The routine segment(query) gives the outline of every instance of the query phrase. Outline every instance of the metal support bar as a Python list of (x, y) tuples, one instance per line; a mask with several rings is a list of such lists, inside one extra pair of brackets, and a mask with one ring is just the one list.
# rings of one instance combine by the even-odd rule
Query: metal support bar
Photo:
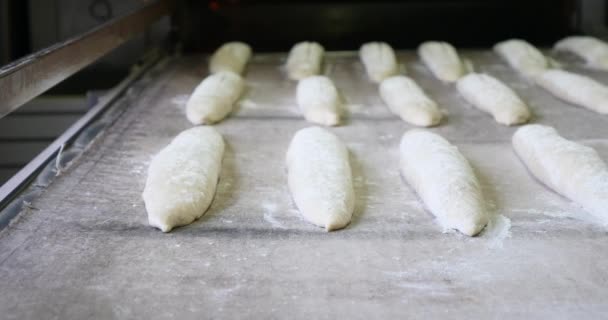
[(20, 59), (0, 69), (0, 118), (15, 110), (22, 105), (103, 56), (146, 28), (151, 24), (172, 11), (174, 0), (158, 0), (124, 16), (112, 20), (84, 34), (75, 37)]
[[(84, 129), (102, 114), (120, 97), (125, 94), (132, 84), (137, 80), (158, 62), (163, 57), (163, 53), (158, 52), (153, 52), (145, 58), (140, 65), (135, 67), (131, 73), (120, 83), (103, 96), (97, 104), (92, 108), (38, 155), (2, 186), (0, 186), (0, 210), (2, 209), (24, 189), (44, 166), (56, 156), (63, 146), (68, 145), (73, 142)], [(0, 216), (0, 222), (7, 219), (4, 217)]]

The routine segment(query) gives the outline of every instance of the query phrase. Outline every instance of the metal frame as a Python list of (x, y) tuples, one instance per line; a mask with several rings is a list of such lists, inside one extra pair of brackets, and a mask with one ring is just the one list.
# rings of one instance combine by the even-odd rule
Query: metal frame
[[(117, 18), (90, 31), (16, 61), (0, 69), (0, 118), (15, 110), (23, 104), (85, 67), (123, 43), (163, 16), (168, 15), (173, 11), (174, 0), (158, 0), (122, 17)], [(0, 188), (0, 211), (4, 208), (25, 189), (45, 165), (55, 157), (65, 145), (72, 143), (82, 131), (96, 119), (127, 91), (132, 84), (161, 59), (162, 53), (151, 54), (119, 84), (109, 92), (91, 109)], [(8, 217), (0, 217), (3, 221)]]
[(95, 61), (144, 30), (148, 26), (162, 17), (170, 14), (174, 7), (174, 0), (158, 0), (124, 16), (112, 20), (84, 34), (77, 36), (25, 57), (10, 64), (0, 68), (0, 118), (15, 110), (22, 105)]
[[(163, 58), (163, 54), (159, 52), (155, 52), (147, 56), (142, 63), (138, 66), (123, 80), (100, 99), (98, 103), (32, 160), (15, 175), (0, 187), (0, 215), (2, 209), (8, 206), (10, 202), (18, 196), (21, 191), (25, 189), (41, 170), (60, 153), (64, 146), (68, 145), (75, 141), (80, 133), (103, 114), (109, 107), (126, 93), (133, 83), (139, 79)], [(13, 218), (0, 216), (0, 221), (7, 221)], [(2, 228), (2, 223), (0, 223), (0, 231)]]

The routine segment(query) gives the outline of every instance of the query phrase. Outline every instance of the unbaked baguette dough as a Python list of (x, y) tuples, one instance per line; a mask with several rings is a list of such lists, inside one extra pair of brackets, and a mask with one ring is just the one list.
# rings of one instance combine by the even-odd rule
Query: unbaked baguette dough
[(495, 45), (493, 49), (499, 55), (515, 70), (529, 78), (533, 78), (537, 75), (550, 68), (550, 62), (539, 50), (529, 43), (523, 40), (517, 39), (506, 40)]
[(517, 95), (513, 90), (499, 80), (486, 74), (471, 73), (458, 80), (457, 85), (457, 89), (462, 97), (468, 102), (478, 108), (491, 114), (498, 123), (508, 125), (512, 125), (524, 123), (528, 121), (530, 117), (530, 112), (527, 106)]
[(153, 158), (148, 169), (148, 176), (143, 193), (143, 197), (148, 215), (149, 224), (165, 232), (169, 232), (175, 227), (189, 224), (203, 215), (210, 205), (214, 196), (220, 172), (224, 149), (224, 143), (221, 135), (214, 129), (210, 127), (195, 127), (182, 132)]
[(312, 76), (299, 81), (297, 88), (297, 102), (307, 121), (329, 126), (337, 125), (340, 120), (340, 99), (336, 88), (331, 80), (324, 76)]
[(415, 125), (428, 127), (436, 125), (440, 122), (442, 115), (438, 108), (437, 104), (427, 96), (421, 88), (410, 78), (403, 76), (395, 76), (384, 80), (379, 86), (380, 95), (391, 111), (399, 116), (405, 121)]
[(188, 120), (194, 124), (210, 124), (223, 120), (232, 110), (233, 106), (241, 95), (244, 89), (244, 82), (240, 76), (231, 72), (219, 72), (205, 78), (195, 89), (186, 104), (186, 113)]
[(555, 44), (554, 48), (559, 51), (565, 51), (573, 53), (585, 60), (585, 61), (589, 67), (604, 70), (608, 70), (608, 44), (605, 42), (593, 37), (585, 36), (570, 36), (559, 41)]
[(604, 222), (608, 224), (608, 168), (605, 163), (594, 149), (561, 137), (554, 128), (542, 125), (527, 125), (517, 130), (512, 139), (513, 146), (518, 156), (536, 178), (550, 188), (568, 198), (580, 204), (589, 212)]
[(399, 67), (393, 50), (391, 46), (384, 42), (372, 42), (364, 44), (359, 51), (360, 58), (366, 70), (368, 77), (374, 82), (378, 83), (389, 77), (399, 73)]
[(553, 95), (570, 103), (581, 106), (602, 114), (608, 114), (608, 87), (586, 76), (576, 74), (562, 70), (549, 70), (544, 72), (535, 79), (539, 85), (553, 94)]
[(310, 127), (298, 131), (294, 136), (287, 152), (288, 184), (295, 203), (302, 214), (308, 221), (329, 231), (345, 227), (350, 221), (354, 210), (355, 198), (348, 150), (338, 137), (329, 131), (318, 127)]
[(441, 136), (421, 129), (414, 129), (405, 133), (401, 141), (400, 150), (400, 163), (402, 175), (413, 188), (429, 210), (436, 216), (440, 224), (449, 229), (455, 229), (469, 236), (473, 236), (479, 233), (488, 222), (488, 216), (480, 186), (472, 168), (466, 159), (457, 149)]
[(450, 44), (446, 42), (429, 41), (420, 45), (418, 49), (418, 54), (425, 65), (429, 68), (436, 78), (446, 82), (455, 82), (466, 73), (466, 69), (455, 48)]
[(210, 59), (210, 73), (216, 73), (224, 71), (229, 71), (238, 74), (242, 74), (251, 56), (252, 52), (250, 46), (242, 42), (228, 42), (217, 49)]
[(289, 78), (293, 80), (300, 80), (307, 77), (320, 74), (324, 52), (324, 48), (319, 43), (313, 42), (299, 42), (291, 50), (288, 57), (286, 67)]

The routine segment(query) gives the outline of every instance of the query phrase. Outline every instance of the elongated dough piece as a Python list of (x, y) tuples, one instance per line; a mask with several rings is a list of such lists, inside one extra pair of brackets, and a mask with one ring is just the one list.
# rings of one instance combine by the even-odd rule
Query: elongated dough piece
[(324, 76), (312, 76), (299, 81), (297, 88), (297, 102), (306, 119), (311, 122), (329, 126), (337, 125), (340, 120), (340, 99), (336, 88), (331, 80)]
[(472, 168), (464, 156), (451, 144), (441, 136), (421, 129), (414, 129), (405, 133), (401, 141), (400, 150), (400, 163), (402, 175), (413, 188), (424, 203), (428, 210), (436, 216), (441, 225), (449, 229), (455, 229), (469, 236), (473, 236), (479, 233), (488, 222), (488, 216), (480, 186)]
[(539, 50), (529, 43), (523, 40), (517, 39), (512, 39), (498, 43), (494, 47), (494, 51), (499, 55), (515, 70), (527, 77), (532, 78), (537, 75), (550, 68), (550, 62)]
[(288, 57), (286, 67), (289, 78), (293, 80), (300, 80), (307, 77), (320, 74), (324, 52), (324, 48), (319, 43), (313, 42), (300, 42), (293, 46)]
[(518, 96), (513, 90), (499, 80), (486, 74), (471, 73), (458, 80), (457, 85), (457, 89), (463, 98), (476, 107), (493, 115), (496, 122), (507, 125), (512, 125), (524, 123), (528, 121), (530, 117), (530, 112), (527, 106)]
[(209, 66), (211, 73), (216, 73), (224, 71), (232, 72), (238, 74), (242, 74), (246, 65), (250, 58), (252, 53), (250, 46), (242, 42), (228, 42), (217, 49), (210, 59)]
[(583, 59), (584, 59), (589, 67), (602, 70), (608, 70), (608, 44), (605, 42), (593, 37), (585, 36), (570, 36), (558, 41), (553, 48), (559, 51), (565, 51), (573, 53)]
[(214, 129), (210, 127), (195, 127), (182, 132), (167, 146), (154, 157), (148, 169), (148, 176), (143, 193), (143, 197), (148, 215), (149, 224), (165, 232), (169, 232), (175, 227), (189, 224), (203, 215), (210, 205), (214, 197), (220, 172), (224, 149), (224, 143), (221, 135)]
[(547, 70), (535, 79), (538, 85), (550, 92), (555, 96), (570, 103), (581, 106), (601, 114), (608, 114), (608, 87), (596, 81), (589, 77), (561, 70)]
[(399, 73), (399, 68), (395, 54), (391, 46), (384, 42), (371, 42), (363, 45), (360, 49), (360, 58), (366, 70), (368, 77), (374, 82), (378, 83), (389, 77)]
[(548, 187), (583, 206), (589, 212), (604, 222), (608, 224), (608, 168), (605, 163), (594, 149), (561, 137), (554, 128), (542, 125), (527, 125), (518, 129), (512, 137), (513, 146), (518, 156), (536, 178)]
[(395, 76), (384, 80), (380, 85), (379, 89), (381, 97), (392, 112), (399, 116), (405, 121), (415, 125), (428, 127), (436, 125), (440, 122), (442, 115), (438, 108), (437, 104), (427, 96), (421, 88), (410, 78), (403, 76)]
[(435, 77), (445, 82), (455, 82), (461, 77), (466, 74), (466, 69), (455, 48), (450, 44), (446, 42), (430, 41), (421, 44), (418, 48), (418, 54), (424, 63), (431, 71)]
[(287, 152), (288, 184), (295, 203), (302, 214), (308, 221), (329, 231), (344, 228), (350, 221), (354, 210), (355, 198), (348, 150), (338, 137), (329, 131), (318, 127), (310, 127), (298, 131), (294, 136)]
[(186, 107), (186, 114), (189, 121), (194, 124), (210, 124), (223, 120), (232, 110), (233, 106), (241, 95), (244, 89), (244, 82), (240, 76), (231, 72), (219, 72), (206, 78), (197, 86), (187, 102)]

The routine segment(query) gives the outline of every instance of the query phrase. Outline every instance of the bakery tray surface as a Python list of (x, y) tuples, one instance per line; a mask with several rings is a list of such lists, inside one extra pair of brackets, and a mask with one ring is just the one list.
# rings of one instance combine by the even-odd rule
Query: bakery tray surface
[[(324, 69), (344, 96), (348, 116), (343, 125), (331, 129), (349, 146), (358, 205), (351, 224), (343, 230), (328, 233), (304, 221), (292, 202), (287, 186), (284, 159), (289, 142), (297, 130), (311, 125), (302, 119), (295, 104), (295, 82), (287, 80), (282, 66), (286, 54), (255, 54), (246, 74), (248, 89), (232, 116), (216, 126), (228, 144), (216, 196), (209, 211), (198, 221), (165, 234), (149, 226), (141, 195), (151, 157), (191, 124), (185, 119), (184, 108), (188, 95), (207, 73), (205, 55), (173, 57), (145, 80), (123, 115), (107, 130), (21, 214), (13, 224), (0, 233), (0, 314), (2, 319), (50, 318), (64, 319), (107, 318), (170, 318), (181, 319), (220, 318), (360, 319), (379, 318), (519, 318), (585, 319), (605, 317), (608, 313), (608, 232), (575, 204), (551, 191), (532, 178), (514, 154), (509, 140), (515, 129), (499, 125), (488, 115), (466, 104), (458, 95), (453, 85), (443, 84), (434, 78), (410, 50), (398, 53), (408, 72), (448, 116), (433, 130), (457, 145), (475, 169), (494, 218), (486, 230), (474, 239), (452, 232), (444, 232), (398, 173), (398, 145), (402, 134), (412, 127), (391, 114), (378, 97), (377, 85), (369, 82), (355, 52), (328, 52)], [(514, 73), (490, 51), (461, 51), (481, 71), (489, 73), (508, 83), (529, 105), (534, 115), (532, 122), (553, 125), (565, 137), (592, 146), (608, 161), (608, 117), (562, 102)], [(574, 62), (564, 66), (608, 84), (608, 73), (587, 70)]]

